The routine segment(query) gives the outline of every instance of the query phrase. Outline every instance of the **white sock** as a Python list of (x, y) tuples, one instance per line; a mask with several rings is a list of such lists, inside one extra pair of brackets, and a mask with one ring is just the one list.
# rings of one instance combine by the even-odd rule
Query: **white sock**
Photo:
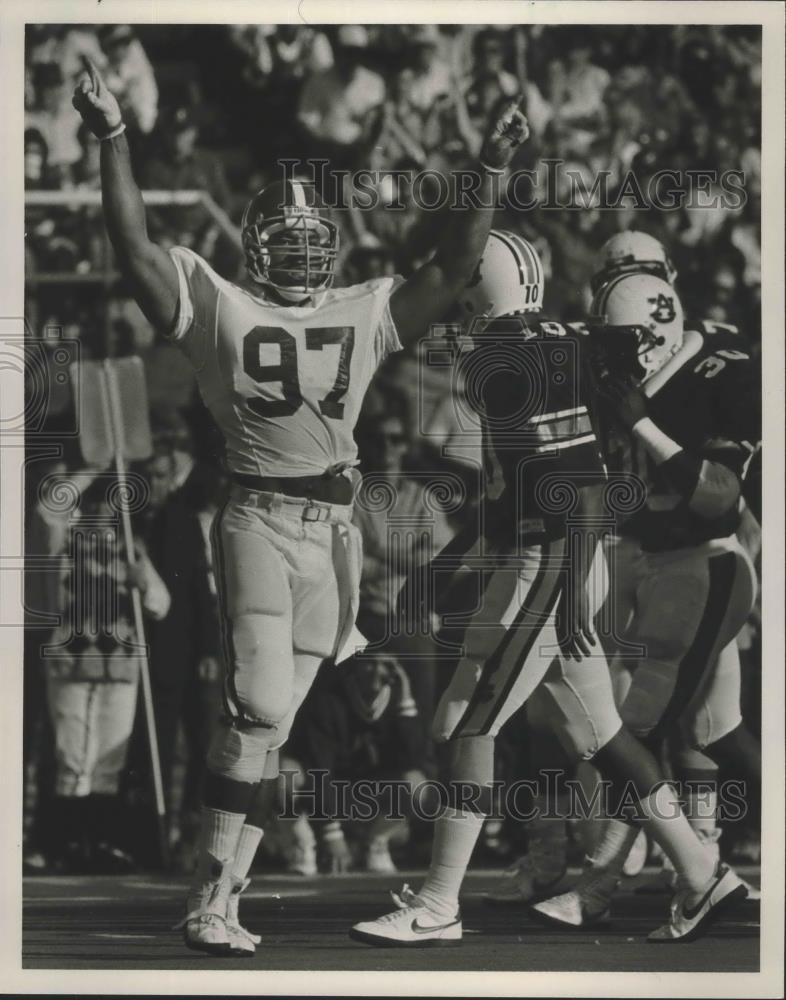
[(436, 822), (430, 867), (424, 883), (417, 895), (437, 914), (449, 918), (454, 917), (458, 908), (458, 894), (484, 821), (485, 816), (474, 813), (448, 808)]
[(699, 793), (692, 791), (688, 792), (685, 809), (688, 820), (691, 827), (705, 844), (717, 844), (721, 832), (717, 825), (717, 791), (713, 789), (706, 789)]
[(253, 862), (254, 858), (263, 835), (263, 829), (246, 823), (243, 826), (239, 836), (232, 866), (233, 875), (241, 881), (246, 878)]
[(587, 860), (593, 871), (605, 871), (615, 878), (619, 878), (632, 845), (638, 834), (638, 828), (616, 819), (611, 818), (603, 821), (601, 834), (591, 854), (587, 855)]
[(222, 866), (233, 860), (245, 819), (244, 814), (227, 812), (203, 806), (201, 813), (201, 827), (198, 865), (196, 875), (196, 884), (200, 885), (216, 877), (215, 866), (218, 861)]
[(715, 865), (712, 855), (699, 840), (682, 811), (674, 789), (667, 784), (663, 784), (653, 793), (639, 803), (646, 816), (647, 827), (654, 840), (660, 845), (672, 863), (681, 883), (695, 892), (701, 890), (714, 873)]

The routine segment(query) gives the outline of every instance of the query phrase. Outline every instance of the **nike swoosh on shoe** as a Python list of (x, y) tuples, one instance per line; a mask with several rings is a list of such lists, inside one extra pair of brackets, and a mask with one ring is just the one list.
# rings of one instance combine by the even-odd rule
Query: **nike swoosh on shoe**
[(692, 907), (683, 906), (683, 914), (686, 919), (690, 920), (694, 919), (711, 896), (719, 884), (728, 872), (728, 868), (723, 867), (719, 872), (712, 885), (704, 894), (696, 905)]
[(448, 929), (458, 923), (458, 919), (439, 925), (427, 926), (425, 927), (420, 925), (416, 917), (411, 924), (411, 929), (414, 933), (419, 934), (431, 933), (431, 932)]

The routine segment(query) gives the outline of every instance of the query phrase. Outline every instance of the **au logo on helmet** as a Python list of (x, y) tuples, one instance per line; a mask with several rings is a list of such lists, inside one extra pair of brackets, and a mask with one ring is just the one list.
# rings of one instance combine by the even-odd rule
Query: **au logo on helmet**
[(648, 302), (654, 307), (650, 315), (656, 322), (661, 324), (674, 322), (676, 314), (673, 296), (669, 296), (659, 293), (656, 297), (648, 298)]

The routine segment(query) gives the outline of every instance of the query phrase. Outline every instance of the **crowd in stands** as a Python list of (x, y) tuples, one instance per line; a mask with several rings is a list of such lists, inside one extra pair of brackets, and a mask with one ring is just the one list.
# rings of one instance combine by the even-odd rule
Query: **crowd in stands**
[[(513, 166), (534, 171), (536, 208), (518, 212), (504, 193), (497, 224), (519, 232), (538, 246), (546, 271), (546, 310), (561, 320), (583, 317), (596, 250), (615, 231), (634, 227), (650, 232), (667, 246), (678, 272), (677, 286), (689, 316), (733, 323), (760, 345), (760, 133), (761, 39), (758, 27), (626, 26), (334, 25), (132, 26), (28, 25), (26, 43), (24, 166), (26, 191), (80, 192), (100, 189), (99, 146), (70, 104), (86, 56), (100, 68), (122, 107), (139, 184), (144, 190), (205, 192), (236, 226), (248, 198), (279, 172), (279, 159), (327, 159), (332, 170), (444, 172), (472, 165), (488, 121), (505, 101), (520, 97), (533, 134)], [(155, 441), (155, 456), (137, 471), (151, 482), (151, 506), (136, 517), (136, 534), (151, 571), (144, 583), (152, 681), (175, 865), (186, 869), (193, 858), (202, 759), (221, 700), (220, 636), (207, 530), (224, 483), (215, 431), (195, 395), (191, 374), (175, 348), (154, 335), (111, 270), (98, 207), (68, 205), (28, 204), (26, 224), (27, 307), (31, 330), (51, 356), (59, 336), (78, 340), (82, 358), (138, 354), (145, 362)], [(361, 505), (357, 516), (366, 540), (360, 627), (377, 652), (319, 680), (309, 697), (286, 752), (297, 783), (310, 766), (330, 768), (334, 776), (381, 774), (410, 784), (440, 774), (439, 752), (431, 745), (427, 726), (445, 676), (428, 638), (413, 635), (386, 642), (399, 582), (456, 534), (476, 489), (472, 455), (447, 459), (441, 449), (455, 432), (450, 371), (428, 368), (416, 350), (392, 357), (367, 396), (357, 433), (363, 468), (379, 489), (391, 483), (408, 535), (391, 539), (388, 506)], [(156, 853), (141, 714), (127, 698), (121, 743), (106, 774), (79, 784), (62, 771), (68, 748), (58, 744), (56, 713), (47, 711), (48, 666), (39, 654), (51, 637), (41, 625), (27, 629), (25, 674), (26, 838), (29, 870), (121, 869), (153, 863)], [(377, 178), (377, 208), (339, 210), (342, 243), (337, 281), (347, 284), (386, 274), (407, 274), (430, 253), (445, 214), (419, 212), (410, 192), (402, 210), (391, 211), (392, 180)], [(410, 859), (424, 833), (412, 819), (408, 847), (400, 823), (359, 833), (328, 822), (318, 834), (299, 816), (272, 825), (264, 843), (270, 863), (308, 874), (355, 865), (384, 871), (391, 842)], [(148, 210), (150, 236), (164, 246), (189, 245), (230, 279), (243, 272), (239, 246), (203, 204), (159, 206)], [(698, 196), (669, 211), (638, 207), (629, 191), (612, 210), (592, 199), (579, 205), (566, 182), (572, 172), (589, 188), (599, 171), (607, 171), (613, 199), (633, 172), (641, 189), (662, 169), (716, 172)], [(76, 476), (81, 461), (67, 442), (62, 460), (31, 462), (27, 487), (27, 554), (65, 555), (73, 539), (42, 499), (39, 484)], [(744, 204), (723, 204), (723, 171), (744, 172)], [(541, 172), (548, 159), (563, 161), (557, 180), (558, 209), (549, 206)], [(29, 573), (29, 592), (50, 609), (64, 597)], [(753, 627), (746, 660), (757, 677), (758, 637)], [(748, 681), (751, 712), (756, 712), (757, 682)], [(494, 858), (500, 845), (490, 835), (486, 848)], [(153, 593), (160, 584), (166, 596), (166, 611)], [(150, 836), (123, 836), (149, 824)], [(57, 433), (59, 410), (47, 428)]]

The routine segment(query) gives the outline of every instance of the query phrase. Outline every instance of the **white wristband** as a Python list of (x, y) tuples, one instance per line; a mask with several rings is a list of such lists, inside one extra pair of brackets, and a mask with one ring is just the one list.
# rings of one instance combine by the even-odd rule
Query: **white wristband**
[(484, 171), (490, 174), (495, 175), (501, 175), (505, 173), (505, 168), (495, 168), (490, 166), (481, 160), (479, 160), (479, 164)]
[(106, 135), (99, 138), (99, 141), (102, 142), (116, 137), (122, 134), (126, 129), (125, 123), (121, 121), (119, 125), (114, 128), (111, 132)]

